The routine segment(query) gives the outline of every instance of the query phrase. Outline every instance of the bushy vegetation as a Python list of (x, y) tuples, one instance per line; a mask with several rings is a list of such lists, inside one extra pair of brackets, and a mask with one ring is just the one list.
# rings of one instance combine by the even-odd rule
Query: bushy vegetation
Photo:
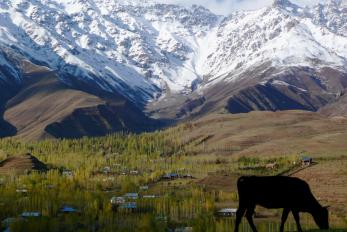
[[(218, 204), (232, 202), (236, 203), (238, 198), (236, 192), (227, 192), (220, 190), (210, 190), (195, 183), (194, 179), (186, 178), (180, 178), (170, 181), (160, 179), (164, 174), (173, 173), (183, 176), (188, 175), (194, 178), (207, 177), (210, 173), (243, 174), (276, 174), (291, 167), (297, 156), (277, 159), (241, 158), (208, 156), (192, 154), (192, 144), (180, 139), (179, 130), (168, 130), (164, 132), (147, 133), (139, 135), (117, 134), (99, 138), (85, 138), (73, 140), (50, 140), (31, 142), (25, 142), (14, 139), (6, 139), (0, 140), (0, 159), (10, 156), (29, 152), (48, 165), (51, 169), (45, 173), (33, 172), (27, 175), (18, 175), (11, 174), (0, 177), (0, 219), (17, 218), (11, 225), (11, 231), (167, 231), (171, 228), (184, 227), (193, 227), (194, 231), (232, 231), (233, 219), (218, 219), (214, 215)], [(136, 192), (141, 196), (148, 195), (157, 196), (153, 198), (140, 198), (136, 200), (137, 206), (136, 210), (113, 208), (109, 200), (114, 196), (121, 196), (130, 192)], [(19, 215), (23, 212), (39, 211), (41, 216), (37, 218), (20, 219)], [(260, 231), (276, 231), (278, 225), (265, 223)], [(277, 162), (279, 166), (271, 170), (257, 168), (271, 162)], [(59, 210), (64, 206), (74, 207), (78, 212), (66, 214)], [(248, 231), (249, 227), (244, 223), (243, 230)], [(257, 167), (245, 170), (244, 167)], [(141, 186), (150, 186), (146, 188), (141, 189)], [(268, 230), (272, 225), (274, 230)]]

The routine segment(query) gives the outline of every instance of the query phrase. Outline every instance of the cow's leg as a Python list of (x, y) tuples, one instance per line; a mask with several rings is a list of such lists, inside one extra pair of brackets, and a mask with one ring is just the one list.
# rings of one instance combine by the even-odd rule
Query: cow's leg
[(246, 217), (250, 225), (252, 230), (254, 231), (252, 232), (257, 232), (257, 230), (255, 226), (253, 221), (253, 217), (255, 206), (254, 204), (253, 206), (251, 206), (247, 208)]
[(300, 221), (299, 212), (295, 210), (292, 210), (292, 213), (296, 222), (297, 227), (298, 231), (298, 232), (302, 232), (302, 227), (301, 229)]
[(281, 221), (280, 232), (283, 232), (284, 230), (284, 225), (288, 217), (288, 215), (290, 211), (288, 208), (284, 208), (283, 211)]
[(241, 220), (245, 213), (246, 209), (247, 208), (240, 205), (236, 213), (236, 219), (234, 232), (238, 232), (240, 223), (241, 223)]

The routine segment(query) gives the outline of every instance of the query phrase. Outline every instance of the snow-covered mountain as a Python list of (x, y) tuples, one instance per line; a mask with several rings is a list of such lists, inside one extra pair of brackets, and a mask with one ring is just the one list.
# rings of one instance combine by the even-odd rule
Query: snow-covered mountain
[(199, 6), (186, 8), (174, 5), (158, 4), (148, 1), (84, 0), (37, 0), (33, 1), (21, 0), (7, 0), (0, 2), (0, 45), (14, 48), (33, 61), (41, 63), (63, 74), (63, 80), (67, 83), (71, 82), (70, 78), (77, 78), (94, 83), (106, 91), (117, 91), (133, 100), (151, 100), (168, 91), (178, 93), (188, 93), (195, 89), (207, 76), (209, 81), (214, 80), (218, 81), (227, 76), (230, 80), (237, 78), (239, 73), (261, 63), (270, 62), (275, 66), (310, 66), (315, 65), (343, 68), (347, 65), (347, 8), (344, 2), (333, 0), (325, 5), (318, 5), (313, 8), (302, 8), (285, 0), (276, 0), (272, 6), (255, 11), (237, 12), (227, 17), (218, 16)]
[(23, 60), (27, 60), (36, 65), (44, 66), (55, 72), (64, 84), (81, 91), (87, 86), (88, 93), (103, 92), (97, 96), (121, 95), (143, 110), (143, 106), (156, 117), (180, 118), (187, 115), (204, 113), (220, 109), (226, 109), (231, 112), (247, 112), (251, 110), (305, 109), (314, 111), (338, 99), (345, 91), (347, 87), (347, 0), (335, 0), (312, 7), (304, 7), (296, 5), (287, 0), (275, 0), (271, 6), (253, 11), (241, 11), (233, 13), (227, 17), (216, 15), (203, 7), (195, 5), (189, 8), (167, 4), (159, 4), (151, 0), (143, 1), (135, 0), (4, 0), (0, 2), (0, 87), (4, 92), (21, 85), (24, 81)]
[(183, 91), (191, 88), (193, 82), (197, 82), (201, 79), (192, 63), (203, 45), (203, 40), (211, 29), (216, 28), (221, 18), (201, 7), (195, 6), (188, 9), (179, 6), (158, 4), (148, 2), (140, 3), (131, 1), (101, 0), (65, 0), (61, 1), (51, 0), (28, 1), (24, 0), (13, 0), (0, 2), (0, 45), (13, 47), (32, 60), (37, 61), (63, 74), (65, 82), (69, 83), (71, 76), (94, 82), (101, 88), (110, 92), (117, 91), (134, 100), (140, 98), (148, 100), (154, 98), (164, 90), (168, 88), (173, 91)]
[(323, 67), (325, 66), (343, 69), (347, 66), (347, 7), (334, 0), (326, 5), (319, 5), (313, 8), (302, 8), (293, 4), (286, 0), (276, 0), (272, 6), (255, 11), (249, 12), (238, 12), (225, 19), (219, 26), (215, 45), (210, 51), (210, 55), (207, 60), (207, 64), (204, 71), (214, 78), (220, 78), (234, 72), (233, 78), (238, 78), (236, 74), (240, 73), (249, 68), (259, 64), (269, 62), (275, 67), (295, 66), (312, 67)]

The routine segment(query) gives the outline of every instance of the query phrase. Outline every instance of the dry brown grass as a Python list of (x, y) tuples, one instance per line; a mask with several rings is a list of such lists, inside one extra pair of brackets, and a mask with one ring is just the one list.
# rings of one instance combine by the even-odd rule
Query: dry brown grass
[[(347, 142), (347, 117), (326, 117), (316, 113), (297, 111), (284, 111), (282, 112), (254, 112), (247, 114), (232, 115), (228, 114), (220, 114), (210, 115), (194, 122), (188, 123), (181, 127), (182, 139), (190, 142), (192, 148), (197, 156), (225, 157), (230, 161), (236, 161), (243, 156), (263, 158), (292, 157), (298, 157), (303, 154), (314, 157), (318, 164), (300, 171), (294, 175), (307, 181), (311, 187), (313, 193), (322, 204), (330, 205), (331, 219), (335, 225), (344, 225), (347, 221)], [(210, 190), (219, 190), (229, 192), (236, 192), (236, 182), (238, 177), (235, 173), (227, 175), (215, 173), (196, 181)], [(202, 143), (197, 142), (205, 136), (209, 138)], [(236, 202), (223, 202), (223, 207)], [(269, 213), (264, 209), (260, 208), (260, 212)]]
[(33, 171), (45, 171), (47, 170), (47, 166), (36, 158), (30, 154), (22, 154), (24, 155), (17, 156), (13, 156), (6, 159), (1, 162), (0, 163), (0, 175), (15, 173), (18, 174), (22, 174), (27, 173)]
[(306, 169), (294, 175), (308, 182), (314, 195), (320, 200), (323, 204), (331, 206), (330, 211), (335, 213), (335, 214), (345, 218), (347, 221), (347, 207), (347, 174), (346, 170), (347, 166), (347, 158), (342, 159), (337, 159), (331, 160), (321, 161), (316, 165)]
[(231, 115), (229, 114), (218, 114), (210, 115), (194, 122), (185, 124), (181, 132), (183, 141), (187, 141), (209, 135), (209, 139), (193, 147), (200, 154), (232, 155), (238, 157), (247, 155), (252, 156), (266, 155), (267, 156), (278, 156), (298, 154), (305, 152), (315, 157), (330, 155), (341, 155), (346, 154), (347, 148), (347, 118), (328, 118), (316, 113), (300, 111), (284, 111), (280, 112), (254, 112), (246, 114)]
[(12, 99), (7, 104), (7, 108), (3, 118), (17, 128), (18, 137), (31, 140), (43, 138), (49, 136), (45, 131), (46, 126), (52, 123), (60, 121), (73, 112), (77, 108), (81, 108), (98, 105), (103, 103), (103, 101), (96, 97), (83, 92), (67, 88), (68, 87), (60, 82), (55, 74), (46, 70), (35, 70), (35, 72), (27, 75), (25, 81), (25, 85), (21, 91)]

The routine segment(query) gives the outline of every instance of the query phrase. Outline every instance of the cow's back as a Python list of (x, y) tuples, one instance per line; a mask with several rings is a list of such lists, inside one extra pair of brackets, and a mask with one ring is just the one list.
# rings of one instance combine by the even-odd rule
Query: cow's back
[(314, 198), (307, 183), (304, 181), (297, 178), (280, 176), (259, 177), (253, 176), (243, 176), (245, 177), (240, 177), (237, 184), (239, 193), (240, 201), (244, 204), (258, 204), (264, 207), (269, 208), (296, 208), (304, 210), (310, 206), (315, 199)]

